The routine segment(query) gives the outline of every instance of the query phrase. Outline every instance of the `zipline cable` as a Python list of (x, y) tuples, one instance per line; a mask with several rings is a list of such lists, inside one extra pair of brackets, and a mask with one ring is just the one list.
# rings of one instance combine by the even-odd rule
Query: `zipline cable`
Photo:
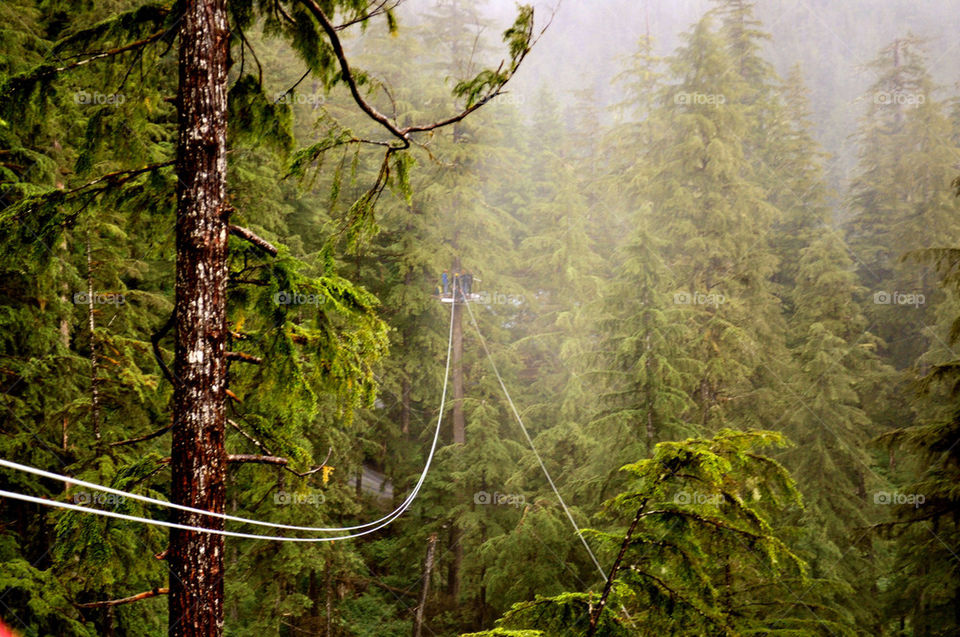
[(562, 508), (602, 577), (606, 580), (607, 575), (586, 540), (580, 528), (574, 519), (548, 471), (530, 436), (514, 403), (506, 387), (479, 328), (476, 318), (468, 302), (464, 302), (483, 349), (497, 378), (501, 388), (525, 437), (552, 489), (559, 501)]
[(140, 501), (230, 521), (282, 529), (315, 532), (340, 532), (360, 529), (371, 526), (375, 527), (359, 533), (340, 536), (319, 538), (295, 538), (234, 532), (155, 520), (67, 503), (8, 491), (0, 490), (0, 496), (57, 508), (76, 510), (103, 516), (139, 522), (146, 524), (241, 538), (275, 541), (316, 542), (341, 540), (362, 536), (385, 527), (405, 512), (413, 502), (424, 482), (435, 453), (442, 421), (448, 385), (455, 311), (452, 303), (443, 388), (437, 423), (429, 454), (417, 484), (402, 504), (396, 509), (380, 519), (361, 525), (345, 527), (305, 527), (279, 524), (198, 509), (124, 491), (50, 472), (0, 459), (0, 466), (9, 468), (86, 487)]

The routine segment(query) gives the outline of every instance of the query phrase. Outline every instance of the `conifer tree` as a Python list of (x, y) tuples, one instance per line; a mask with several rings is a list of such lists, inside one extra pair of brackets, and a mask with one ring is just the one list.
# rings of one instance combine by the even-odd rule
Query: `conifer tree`
[(878, 504), (893, 505), (893, 514), (879, 526), (895, 539), (896, 551), (891, 580), (885, 596), (891, 624), (902, 631), (910, 630), (914, 635), (937, 635), (954, 633), (960, 624), (957, 614), (960, 590), (957, 585), (958, 567), (951, 548), (960, 540), (957, 524), (958, 516), (957, 484), (959, 467), (957, 443), (960, 426), (957, 408), (956, 355), (952, 348), (956, 345), (958, 330), (957, 308), (960, 255), (955, 248), (929, 248), (917, 254), (937, 270), (947, 299), (943, 307), (953, 309), (953, 321), (947, 334), (944, 329), (939, 336), (948, 338), (948, 348), (936, 345), (928, 354), (928, 371), (920, 380), (916, 409), (918, 416), (916, 424), (887, 431), (880, 439), (889, 447), (892, 462), (898, 451), (908, 453), (898, 464), (903, 466), (894, 475), (896, 483), (893, 491), (880, 493)]
[[(280, 464), (303, 467), (317, 451), (298, 443), (318, 424), (348, 424), (354, 409), (373, 400), (373, 366), (386, 345), (384, 325), (374, 314), (375, 298), (338, 275), (328, 253), (302, 259), (281, 242), (268, 240), (241, 226), (229, 226), (240, 241), (227, 255), (227, 217), (281, 231), (277, 207), (252, 205), (239, 211), (250, 186), (268, 174), (254, 157), (259, 149), (290, 150), (290, 106), (267, 99), (259, 61), (245, 33), (260, 23), (268, 36), (285, 39), (325, 89), (345, 82), (358, 109), (396, 140), (385, 152), (373, 186), (362, 193), (347, 214), (349, 234), (361, 240), (372, 226), (372, 207), (387, 184), (407, 189), (409, 162), (402, 153), (416, 133), (440, 128), (444, 121), (402, 127), (369, 105), (358, 88), (367, 78), (349, 68), (334, 19), (361, 24), (390, 10), (348, 2), (323, 7), (309, 0), (276, 8), (221, 2), (166, 6), (152, 5), (84, 14), (66, 33), (56, 33), (55, 56), (76, 56), (77, 62), (38, 65), (4, 76), (3, 121), (37, 122), (36, 113), (54, 110), (49, 97), (71, 77), (96, 82), (76, 95), (94, 95), (71, 174), (66, 188), (21, 189), (17, 202), (2, 214), (8, 246), (20, 250), (40, 234), (49, 245), (70, 245), (74, 223), (84, 230), (74, 282), (82, 275), (88, 292), (97, 281), (111, 281), (113, 273), (94, 259), (106, 229), (120, 235), (97, 211), (112, 207), (133, 222), (123, 228), (142, 233), (129, 241), (154, 241), (142, 212), (154, 213), (172, 228), (174, 193), (180, 183), (178, 310), (169, 319), (170, 282), (157, 284), (162, 269), (152, 271), (144, 292), (160, 292), (149, 309), (158, 331), (124, 343), (149, 364), (152, 377), (138, 369), (140, 362), (102, 353), (118, 339), (104, 333), (93, 310), (86, 311), (87, 341), (77, 339), (79, 378), (88, 379), (89, 421), (84, 434), (104, 443), (154, 446), (171, 429), (162, 415), (169, 380), (175, 392), (194, 392), (173, 402), (175, 442), (171, 461), (147, 454), (132, 466), (104, 464), (102, 447), (83, 455), (81, 470), (92, 464), (105, 471), (99, 482), (136, 485), (170, 464), (175, 500), (222, 511), (226, 462), (225, 429), (227, 396), (244, 407), (235, 415), (242, 442), (289, 453)], [(223, 550), (216, 536), (174, 532), (168, 557), (174, 572), (169, 622), (172, 634), (217, 633), (222, 625)], [(532, 37), (532, 10), (521, 9), (521, 18), (508, 33), (511, 61), (497, 71), (483, 72), (457, 86), (461, 120), (497, 94), (528, 51)], [(159, 385), (163, 391), (134, 409), (143, 416), (123, 424), (153, 422), (156, 433), (105, 431), (105, 359), (141, 394)], [(158, 60), (134, 101), (98, 97), (114, 81), (125, 84), (138, 54)], [(329, 149), (366, 143), (335, 129), (329, 138), (296, 156), (292, 171), (301, 176)], [(177, 90), (165, 56), (179, 31), (184, 68), (179, 87), (184, 96), (173, 105), (163, 100)], [(59, 515), (64, 543), (90, 545), (89, 520)], [(175, 144), (175, 114), (181, 124), (179, 165), (179, 183), (169, 169)], [(287, 295), (317, 297), (316, 311), (283, 302)], [(229, 169), (239, 176), (228, 189), (225, 155), (229, 120), (229, 143), (236, 153)], [(158, 241), (162, 262), (172, 269), (172, 243)], [(197, 150), (196, 161), (213, 162), (206, 170), (192, 170), (190, 148)], [(167, 342), (175, 352), (172, 373), (163, 361)], [(203, 486), (190, 479), (200, 465), (209, 473)], [(197, 232), (190, 231), (191, 210), (203, 212)], [(239, 75), (227, 79), (228, 63), (239, 59)], [(185, 307), (211, 313), (206, 317), (190, 317)], [(64, 296), (63, 277), (53, 286), (59, 299)], [(188, 90), (190, 77), (209, 89)], [(198, 464), (191, 459), (197, 451), (211, 456)], [(198, 191), (186, 182), (211, 179)], [(50, 174), (26, 176), (40, 184)], [(70, 326), (61, 326), (59, 339), (67, 338)], [(107, 149), (107, 139), (117, 139), (118, 148)], [(209, 73), (189, 72), (204, 64)], [(51, 4), (51, 25), (59, 18)], [(204, 263), (190, 266), (191, 255)], [(193, 303), (209, 293), (209, 302)]]
[[(793, 483), (783, 466), (757, 452), (762, 447), (783, 442), (774, 432), (735, 432), (724, 430), (711, 439), (696, 439), (658, 444), (651, 458), (624, 466), (633, 479), (629, 488), (607, 502), (609, 512), (628, 525), (625, 530), (595, 533), (615, 559), (602, 592), (571, 592), (517, 604), (498, 622), (502, 629), (538, 631), (553, 635), (630, 635), (639, 630), (702, 632), (729, 636), (758, 630), (772, 634), (853, 634), (840, 608), (820, 606), (812, 618), (803, 608), (797, 610), (792, 587), (809, 585), (805, 565), (781, 538), (772, 519), (800, 502)], [(711, 559), (720, 553), (738, 556), (733, 566)], [(473, 635), (497, 635), (497, 630)]]
[(860, 158), (849, 194), (848, 240), (858, 262), (860, 276), (869, 292), (867, 296), (868, 317), (878, 324), (878, 335), (886, 342), (885, 354), (898, 370), (912, 365), (928, 345), (922, 333), (924, 326), (934, 323), (933, 309), (941, 300), (928, 267), (900, 260), (906, 253), (938, 244), (942, 236), (958, 236), (957, 205), (947, 186), (953, 177), (951, 165), (957, 161), (958, 150), (950, 138), (950, 124), (937, 97), (936, 88), (926, 69), (921, 41), (912, 37), (898, 39), (884, 48), (870, 66), (878, 78), (862, 98), (867, 107), (857, 134)]
[(670, 129), (646, 195), (654, 203), (650, 217), (669, 247), (664, 260), (676, 278), (675, 302), (683, 308), (695, 339), (685, 346), (687, 355), (705, 363), (693, 393), (698, 412), (691, 420), (710, 430), (735, 417), (742, 427), (780, 414), (772, 389), (780, 376), (776, 361), (785, 361), (778, 306), (770, 281), (777, 263), (768, 247), (769, 233), (780, 212), (766, 201), (762, 187), (752, 179), (742, 141), (751, 123), (748, 110), (741, 104), (746, 85), (738, 76), (720, 37), (713, 32), (709, 18), (702, 19), (688, 37), (688, 42), (672, 62), (672, 71), (680, 81), (665, 92), (660, 120)]

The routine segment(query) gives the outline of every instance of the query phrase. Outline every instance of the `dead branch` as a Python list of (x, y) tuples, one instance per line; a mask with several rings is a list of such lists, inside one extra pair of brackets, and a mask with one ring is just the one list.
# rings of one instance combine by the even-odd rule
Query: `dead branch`
[(225, 354), (227, 360), (230, 360), (255, 364), (262, 364), (262, 358), (241, 352), (227, 351)]
[(230, 463), (244, 463), (267, 464), (280, 465), (285, 466), (289, 464), (289, 459), (282, 457), (251, 454), (227, 454), (227, 461)]
[[(306, 477), (322, 470), (327, 464), (332, 454), (332, 447), (328, 448), (328, 452), (325, 458), (321, 464), (305, 472), (299, 472), (289, 467), (287, 459), (276, 456), (268, 450), (264, 444), (248, 433), (233, 420), (227, 418), (227, 423), (258, 448), (267, 455), (261, 456), (252, 455), (246, 457), (255, 458), (276, 458), (285, 462), (274, 462), (262, 461), (263, 463), (280, 465), (287, 471), (299, 477)], [(228, 456), (228, 461), (235, 457), (243, 457), (240, 454)], [(255, 459), (248, 462), (257, 462)]]
[(160, 436), (171, 430), (172, 426), (171, 424), (151, 433), (139, 437), (113, 442), (108, 445), (110, 446), (122, 446), (147, 441)]
[(161, 595), (165, 595), (169, 593), (169, 588), (153, 588), (155, 589), (124, 598), (119, 599), (84, 603), (74, 603), (73, 605), (78, 608), (94, 608), (111, 607), (134, 602)]
[(100, 52), (78, 61), (70, 63), (60, 67), (48, 68), (44, 69), (34, 77), (40, 78), (70, 70), (82, 66), (99, 59), (115, 56), (126, 52), (144, 47), (162, 38), (168, 31), (162, 30), (152, 34), (145, 38), (129, 44)]
[(249, 242), (262, 250), (272, 256), (277, 256), (278, 252), (277, 248), (272, 244), (266, 240), (260, 237), (248, 229), (236, 225), (230, 224), (229, 229), (230, 233)]
[(116, 185), (124, 183), (142, 174), (166, 167), (173, 166), (175, 162), (171, 161), (162, 162), (146, 165), (139, 168), (126, 170), (116, 171), (103, 175), (83, 185), (72, 189), (66, 192), (67, 196), (92, 187), (103, 182), (109, 182), (110, 185)]

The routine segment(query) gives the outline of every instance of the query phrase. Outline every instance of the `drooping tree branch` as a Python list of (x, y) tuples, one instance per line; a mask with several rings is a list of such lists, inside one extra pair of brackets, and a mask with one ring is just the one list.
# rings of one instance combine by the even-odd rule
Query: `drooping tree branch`
[(361, 94), (355, 77), (351, 69), (336, 29), (323, 10), (315, 0), (301, 0), (302, 4), (310, 11), (326, 34), (330, 42), (341, 68), (342, 77), (347, 84), (355, 102), (369, 117), (379, 123), (392, 134), (402, 141), (402, 148), (408, 148), (410, 143), (405, 133), (400, 130), (389, 118), (366, 100)]
[(401, 141), (401, 145), (393, 147), (398, 150), (408, 148), (411, 144), (410, 133), (431, 131), (460, 121), (501, 93), (503, 88), (513, 76), (531, 49), (550, 25), (556, 10), (538, 35), (534, 39), (532, 20), (527, 24), (523, 33), (523, 44), (519, 49), (511, 52), (513, 56), (509, 67), (503, 75), (503, 61), (486, 86), (486, 90), (476, 101), (471, 103), (458, 114), (436, 122), (400, 128), (388, 117), (367, 101), (360, 92), (358, 84), (344, 52), (337, 30), (316, 0), (300, 0), (318, 22), (328, 38), (341, 68), (341, 76), (347, 84), (354, 101), (362, 111)]
[(337, 31), (343, 30), (353, 25), (364, 22), (370, 19), (389, 12), (397, 8), (404, 0), (381, 0), (376, 3), (371, 3), (372, 9), (368, 9), (366, 13), (355, 18), (349, 20), (334, 27)]

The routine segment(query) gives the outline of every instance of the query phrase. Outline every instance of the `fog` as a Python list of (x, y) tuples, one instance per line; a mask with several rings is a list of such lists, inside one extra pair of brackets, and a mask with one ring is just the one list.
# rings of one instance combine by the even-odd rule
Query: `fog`
[(0, 636), (143, 637), (661, 637), (948, 637), (960, 630), (960, 0), (535, 0), (534, 10), (510, 0), (2, 0), (0, 12)]
[[(955, 0), (842, 0), (771, 0), (756, 2), (755, 13), (762, 23), (761, 29), (771, 35), (763, 53), (783, 77), (798, 63), (810, 92), (816, 138), (834, 158), (828, 167), (833, 185), (839, 186), (852, 166), (856, 152), (847, 139), (864, 110), (858, 99), (877, 76), (866, 67), (882, 45), (911, 33), (926, 40), (928, 70), (943, 88), (956, 88), (960, 82), (960, 3)], [(594, 104), (602, 109), (622, 100), (613, 81), (643, 35), (650, 34), (656, 54), (667, 57), (681, 44), (680, 35), (717, 3), (706, 0), (569, 0), (533, 3), (541, 26), (552, 16), (552, 23), (508, 89), (523, 96), (525, 104), (533, 103), (539, 90), (546, 87), (562, 104), (572, 105), (576, 91), (588, 91)], [(514, 18), (516, 6), (514, 0), (483, 0), (472, 7), (491, 24), (484, 32), (493, 40)], [(424, 10), (430, 3), (413, 3), (404, 8), (411, 13)]]

